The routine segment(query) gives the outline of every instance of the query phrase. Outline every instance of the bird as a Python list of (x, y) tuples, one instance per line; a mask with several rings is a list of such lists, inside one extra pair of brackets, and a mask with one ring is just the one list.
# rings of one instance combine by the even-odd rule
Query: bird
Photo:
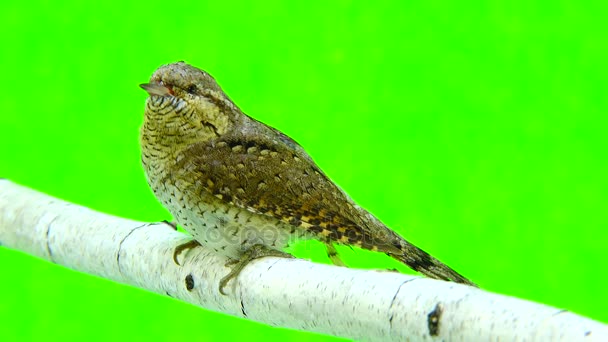
[(142, 161), (148, 183), (155, 195), (193, 239), (175, 248), (174, 259), (178, 264), (177, 256), (185, 250), (202, 245), (227, 258), (231, 271), (220, 280), (219, 291), (225, 295), (225, 286), (252, 260), (268, 256), (292, 258), (284, 249), (296, 241), (314, 239), (322, 242), (333, 265), (345, 266), (336, 251), (335, 245), (353, 246), (385, 254), (429, 277), (474, 286), (475, 284), (429, 254), (406, 240), (356, 203), (320, 169), (300, 144), (282, 132), (247, 115), (229, 98), (211, 75), (203, 70), (181, 61), (160, 66), (152, 75), (149, 82), (140, 85), (149, 95), (146, 100), (144, 119), (140, 134)]

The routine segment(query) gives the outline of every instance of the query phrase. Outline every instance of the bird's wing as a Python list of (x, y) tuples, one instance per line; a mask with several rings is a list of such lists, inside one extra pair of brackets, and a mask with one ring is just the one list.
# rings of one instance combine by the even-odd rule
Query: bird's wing
[(282, 140), (287, 139), (295, 145), (294, 141), (283, 135), (277, 141), (258, 136), (255, 140), (233, 136), (226, 136), (192, 145), (183, 153), (189, 157), (181, 159), (177, 168), (196, 173), (197, 186), (228, 203), (261, 215), (271, 216), (291, 225), (302, 228), (315, 235), (321, 240), (358, 246), (371, 250), (398, 251), (398, 247), (393, 245), (390, 230), (370, 229), (361, 209), (317, 167), (310, 157), (296, 144), (295, 148)]

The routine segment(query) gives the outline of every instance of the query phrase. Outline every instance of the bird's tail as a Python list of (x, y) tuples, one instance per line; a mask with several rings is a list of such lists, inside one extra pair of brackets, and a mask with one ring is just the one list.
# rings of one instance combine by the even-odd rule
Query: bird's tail
[(477, 285), (461, 275), (429, 254), (417, 247), (402, 239), (400, 239), (400, 253), (388, 252), (387, 254), (393, 258), (405, 264), (411, 268), (431, 278), (455, 282), (477, 287)]

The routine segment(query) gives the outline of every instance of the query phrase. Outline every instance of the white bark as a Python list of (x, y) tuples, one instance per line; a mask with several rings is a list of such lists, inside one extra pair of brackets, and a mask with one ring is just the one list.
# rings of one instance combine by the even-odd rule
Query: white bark
[(4, 180), (0, 180), (0, 245), (20, 250), (61, 265), (166, 295), (213, 310), (277, 326), (309, 331), (362, 340), (389, 341), (411, 340), (476, 341), (502, 340), (571, 341), (608, 341), (608, 326), (566, 311), (457, 284), (389, 272), (367, 271), (317, 264), (298, 259), (264, 258), (252, 262), (226, 288), (227, 296), (218, 293), (218, 282), (230, 270), (223, 266), (226, 260), (203, 248), (193, 249), (180, 258), (183, 266), (176, 265), (172, 258), (174, 247), (190, 239), (164, 224), (139, 222), (115, 217), (62, 201)]

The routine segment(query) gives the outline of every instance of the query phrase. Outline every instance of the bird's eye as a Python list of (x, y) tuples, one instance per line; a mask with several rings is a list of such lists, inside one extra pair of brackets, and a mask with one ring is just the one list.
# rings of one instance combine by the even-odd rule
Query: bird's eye
[(186, 90), (187, 90), (188, 93), (192, 94), (196, 93), (197, 89), (197, 86), (194, 84), (192, 84), (188, 86)]

